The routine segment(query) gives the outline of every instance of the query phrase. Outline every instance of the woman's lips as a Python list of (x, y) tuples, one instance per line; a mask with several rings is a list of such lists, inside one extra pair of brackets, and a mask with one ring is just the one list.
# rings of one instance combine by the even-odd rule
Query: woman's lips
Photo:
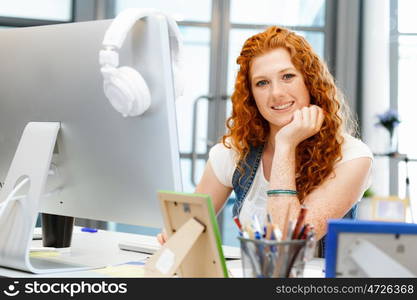
[(288, 110), (290, 108), (294, 105), (295, 101), (293, 101), (280, 105), (272, 106), (271, 109), (272, 109), (279, 112)]

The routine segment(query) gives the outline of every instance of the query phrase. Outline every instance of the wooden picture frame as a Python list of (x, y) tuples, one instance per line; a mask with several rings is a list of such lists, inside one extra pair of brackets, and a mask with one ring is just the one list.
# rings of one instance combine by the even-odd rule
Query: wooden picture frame
[(225, 259), (223, 253), (219, 230), (214, 209), (209, 195), (184, 193), (167, 191), (159, 191), (158, 196), (160, 203), (166, 232), (169, 238), (162, 248), (156, 253), (151, 258), (147, 264), (147, 276), (169, 277), (175, 273), (180, 277), (228, 277)]
[(384, 197), (380, 196), (375, 196), (371, 198), (372, 216), (373, 220), (393, 222), (406, 222), (406, 212), (408, 204), (408, 198), (401, 198), (397, 196), (388, 196)]

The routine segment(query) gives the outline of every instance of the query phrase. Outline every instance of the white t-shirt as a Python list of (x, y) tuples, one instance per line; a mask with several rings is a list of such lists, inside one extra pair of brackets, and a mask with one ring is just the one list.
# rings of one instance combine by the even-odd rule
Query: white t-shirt
[[(243, 225), (247, 222), (251, 222), (253, 215), (257, 216), (259, 221), (262, 222), (266, 219), (266, 207), (267, 197), (266, 193), (268, 189), (269, 183), (264, 176), (262, 159), (256, 172), (254, 180), (248, 193), (244, 201), (239, 217), (239, 218)], [(209, 153), (209, 161), (214, 172), (219, 181), (224, 185), (228, 187), (232, 187), (232, 180), (233, 174), (236, 168), (237, 158), (237, 153), (232, 149), (228, 149), (221, 142), (212, 147)], [(373, 159), (372, 153), (367, 145), (360, 140), (355, 138), (350, 135), (344, 135), (344, 142), (342, 145), (342, 159), (334, 165), (336, 166), (350, 160), (361, 157), (368, 157)], [(369, 187), (371, 183), (369, 177), (368, 180), (367, 187)]]

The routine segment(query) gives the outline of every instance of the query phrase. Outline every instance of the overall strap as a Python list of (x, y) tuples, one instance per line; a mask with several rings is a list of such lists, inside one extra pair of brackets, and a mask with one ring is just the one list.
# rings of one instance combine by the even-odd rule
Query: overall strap
[[(326, 249), (326, 236), (328, 235), (324, 235), (323, 238), (318, 241), (318, 257), (323, 258), (325, 257)], [(356, 219), (357, 214), (358, 204), (354, 204), (352, 207), (346, 214), (343, 218), (344, 219)]]
[(234, 204), (233, 211), (233, 216), (238, 216), (239, 214), (245, 198), (252, 184), (261, 160), (264, 147), (264, 143), (259, 146), (255, 147), (251, 146), (247, 155), (245, 159), (238, 162), (238, 166), (242, 167), (243, 173), (236, 167), (232, 179), (232, 185), (236, 196), (236, 200)]

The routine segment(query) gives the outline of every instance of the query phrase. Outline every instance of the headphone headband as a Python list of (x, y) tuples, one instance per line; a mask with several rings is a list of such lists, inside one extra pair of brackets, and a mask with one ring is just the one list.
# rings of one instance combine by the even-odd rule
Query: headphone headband
[(100, 51), (100, 63), (102, 67), (109, 65), (113, 67), (117, 67), (119, 63), (119, 58), (117, 50), (121, 48), (125, 40), (128, 33), (138, 20), (151, 15), (160, 15), (164, 16), (167, 22), (169, 38), (171, 59), (172, 59), (174, 71), (176, 86), (176, 95), (183, 95), (183, 85), (182, 78), (177, 78), (182, 76), (181, 73), (183, 69), (183, 57), (182, 40), (178, 26), (175, 20), (169, 15), (155, 9), (147, 8), (129, 8), (118, 14), (105, 33), (103, 41), (104, 50)]
[(118, 51), (122, 46), (129, 32), (138, 20), (150, 16), (155, 16), (160, 21), (167, 22), (168, 29), (169, 47), (172, 65), (172, 70), (174, 85), (175, 97), (181, 96), (183, 92), (183, 83), (181, 74), (182, 68), (182, 42), (179, 29), (174, 19), (171, 17), (154, 9), (142, 9), (135, 8), (122, 11), (113, 21), (105, 33), (103, 44), (104, 48), (99, 53), (99, 62), (101, 66), (100, 70), (104, 78), (103, 86), (105, 94), (114, 108), (121, 113), (124, 117), (141, 115), (148, 109), (151, 103), (151, 98), (150, 91), (145, 80), (137, 70), (127, 66), (119, 67), (119, 55)]
[(150, 9), (130, 8), (132, 9), (127, 9), (118, 14), (106, 32), (103, 41), (103, 45), (107, 48), (113, 48), (120, 49), (128, 33), (137, 21), (145, 17), (152, 15), (162, 15), (166, 18), (168, 25), (168, 31), (169, 35), (171, 56), (175, 64), (181, 68), (182, 60), (181, 56), (182, 52), (182, 42), (179, 29), (174, 19), (168, 15), (154, 9)]

